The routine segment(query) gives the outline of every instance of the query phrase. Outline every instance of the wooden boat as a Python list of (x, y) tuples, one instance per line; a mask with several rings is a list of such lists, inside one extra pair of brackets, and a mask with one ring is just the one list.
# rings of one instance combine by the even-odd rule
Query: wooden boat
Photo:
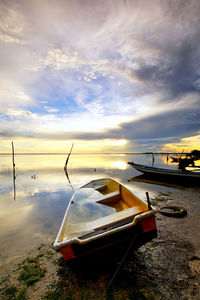
[(173, 162), (178, 162), (179, 158), (178, 157), (170, 156), (170, 157), (172, 161)]
[(133, 162), (128, 162), (132, 167), (146, 175), (160, 177), (160, 176), (173, 179), (179, 179), (183, 180), (184, 179), (188, 180), (189, 179), (196, 180), (200, 180), (200, 172), (196, 171), (185, 171), (169, 169), (152, 167), (148, 166), (140, 165), (141, 164), (136, 164)]
[(125, 242), (134, 241), (133, 248), (137, 248), (157, 236), (157, 232), (155, 219), (155, 215), (157, 211), (149, 207), (145, 201), (141, 200), (136, 196), (127, 188), (118, 182), (110, 178), (103, 178), (105, 179), (94, 180), (83, 186), (73, 194), (68, 206), (59, 231), (53, 247), (61, 252), (65, 260), (71, 260), (106, 248), (112, 249), (113, 245), (116, 252), (116, 245), (127, 245)]
[(170, 156), (170, 157), (173, 163), (174, 162), (178, 162), (182, 159), (193, 159), (193, 161), (200, 160), (200, 151), (196, 150), (192, 150), (194, 151), (191, 151), (191, 153), (184, 153), (183, 155), (183, 153), (178, 156), (177, 155), (175, 156)]

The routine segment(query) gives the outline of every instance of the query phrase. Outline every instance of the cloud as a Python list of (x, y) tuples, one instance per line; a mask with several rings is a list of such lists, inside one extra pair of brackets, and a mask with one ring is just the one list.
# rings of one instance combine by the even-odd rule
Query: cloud
[[(15, 132), (12, 128), (12, 131), (15, 135), (45, 139), (66, 140), (93, 140), (116, 139), (125, 139), (142, 144), (147, 143), (165, 144), (170, 141), (176, 142), (185, 136), (192, 136), (199, 132), (200, 124), (200, 115), (196, 109), (187, 108), (172, 110), (162, 113), (147, 116), (144, 118), (118, 124), (117, 119), (114, 128), (104, 128), (101, 123), (109, 124), (109, 117), (102, 116), (101, 120), (96, 120), (96, 124), (93, 120), (88, 119), (89, 115), (87, 113), (84, 120), (83, 115), (79, 121), (79, 114), (71, 116), (64, 115), (60, 119), (55, 117), (54, 115), (49, 115), (49, 120), (45, 122), (47, 116), (32, 115), (25, 112), (19, 112), (18, 115), (17, 128)], [(22, 114), (26, 114), (26, 118), (29, 118), (29, 127), (25, 129), (24, 126), (26, 122), (20, 119)], [(113, 124), (113, 120), (111, 120), (111, 124)], [(10, 135), (8, 132), (6, 136)], [(38, 124), (37, 128), (34, 127)]]
[(0, 25), (0, 40), (6, 43), (23, 44), (22, 36), (25, 26), (25, 22), (23, 14), (20, 11), (17, 6), (17, 5), (14, 4), (12, 8), (3, 3), (1, 3)]
[(71, 52), (67, 49), (52, 49), (48, 51), (46, 58), (42, 61), (42, 65), (45, 67), (51, 67), (58, 70), (60, 69), (71, 68), (77, 68), (80, 66), (85, 64), (85, 62), (81, 59), (78, 57), (78, 53), (76, 52), (69, 53)]
[(19, 112), (17, 112), (19, 107), (26, 107), (29, 105), (33, 104), (33, 102), (30, 96), (24, 91), (22, 87), (18, 86), (18, 84), (12, 80), (1, 79), (0, 84), (0, 113), (7, 114), (15, 114), (14, 110), (16, 109), (16, 114)]
[(48, 113), (55, 113), (59, 111), (58, 109), (49, 107), (48, 106), (44, 106), (44, 107)]
[(196, 136), (187, 137), (183, 138), (176, 143), (177, 142), (166, 144), (163, 147), (163, 149), (166, 151), (172, 151), (177, 152), (181, 150), (179, 149), (184, 149), (185, 152), (190, 152), (192, 148), (193, 149), (199, 149), (200, 147), (200, 135), (196, 135)]
[(162, 142), (179, 140), (185, 136), (197, 135), (200, 128), (198, 120), (200, 68), (198, 62), (200, 58), (200, 29), (199, 25), (200, 5), (198, 0), (184, 1), (97, 1), (67, 1), (43, 1), (42, 6), (40, 0), (30, 1), (19, 0), (1, 3), (0, 24), (0, 97), (1, 127), (3, 137), (18, 136), (61, 139), (72, 138), (88, 140), (93, 139), (120, 138), (152, 145), (151, 140)]

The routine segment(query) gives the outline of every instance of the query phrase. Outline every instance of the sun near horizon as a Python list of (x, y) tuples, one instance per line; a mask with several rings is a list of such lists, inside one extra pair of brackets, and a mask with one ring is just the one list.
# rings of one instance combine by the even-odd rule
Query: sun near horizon
[[(200, 135), (191, 137), (183, 138), (180, 143), (167, 144), (162, 147), (157, 151), (153, 151), (153, 149), (146, 148), (130, 147), (130, 142), (125, 139), (114, 139), (92, 140), (87, 141), (79, 140), (61, 141), (56, 140), (52, 140), (22, 139), (13, 140), (16, 155), (18, 153), (32, 154), (35, 153), (47, 154), (49, 153), (64, 154), (69, 152), (71, 148), (72, 144), (74, 144), (73, 150), (73, 154), (90, 153), (140, 153), (149, 152), (184, 153), (182, 152), (188, 153), (194, 150), (200, 149)], [(2, 144), (0, 154), (8, 154), (12, 152), (11, 141), (6, 140)]]

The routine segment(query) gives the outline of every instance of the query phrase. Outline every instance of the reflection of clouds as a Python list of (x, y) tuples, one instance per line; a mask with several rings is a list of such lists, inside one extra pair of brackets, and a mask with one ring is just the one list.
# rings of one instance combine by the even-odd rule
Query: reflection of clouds
[(25, 216), (33, 209), (33, 205), (29, 205), (21, 207), (17, 207), (17, 209), (14, 205), (8, 210), (10, 211), (2, 211), (2, 209), (1, 207), (0, 216), (5, 216), (9, 217), (9, 215), (13, 214), (13, 211), (17, 216), (18, 217), (22, 215), (26, 215)]
[(71, 205), (69, 214), (68, 219), (68, 224), (81, 222), (85, 222), (97, 219), (97, 218), (108, 215), (115, 212), (115, 209), (95, 202), (96, 200), (101, 198), (102, 196), (99, 192), (93, 189), (89, 188), (84, 188), (77, 191), (73, 200), (73, 202)]
[(123, 161), (118, 161), (114, 162), (110, 162), (109, 167), (113, 168), (122, 169), (120, 170), (125, 170), (127, 167), (127, 163)]
[(10, 199), (10, 194), (6, 194), (0, 202), (0, 221), (1, 225), (0, 230), (0, 253), (2, 254), (0, 258), (0, 264), (5, 260), (7, 256), (12, 257), (13, 255), (20, 255), (28, 250), (29, 250), (43, 242), (47, 242), (51, 243), (58, 229), (71, 194), (73, 192), (66, 192), (67, 188), (61, 191), (52, 186), (52, 190), (56, 190), (56, 192), (48, 192), (41, 188), (36, 191), (38, 192), (30, 196), (30, 190), (34, 190), (30, 186), (22, 185), (20, 189), (26, 188), (23, 193), (18, 189), (19, 193), (15, 202)]
[(99, 168), (119, 168), (124, 169), (126, 162), (126, 156), (124, 156), (124, 161), (122, 160), (119, 161), (119, 156), (120, 158), (124, 155), (119, 154), (111, 155), (112, 156), (106, 155), (96, 155), (92, 154), (90, 155), (82, 155), (80, 156), (72, 155), (70, 158), (69, 166), (73, 169), (80, 169), (80, 167), (89, 168), (94, 168), (98, 169)]
[(46, 174), (48, 174), (46, 171), (48, 169), (63, 169), (66, 158), (66, 155), (45, 155), (47, 156), (41, 155), (33, 155), (29, 156), (15, 156), (16, 166), (20, 171), (25, 170), (38, 170), (43, 169), (45, 170)]
[(28, 227), (28, 218), (30, 214), (31, 214), (35, 207), (35, 204), (27, 204), (29, 205), (24, 205), (20, 207), (15, 205), (10, 206), (8, 210), (6, 206), (7, 205), (1, 206), (0, 216), (1, 220), (1, 235), (3, 231), (5, 233), (7, 232), (14, 229), (15, 230), (24, 229), (22, 228), (26, 222)]

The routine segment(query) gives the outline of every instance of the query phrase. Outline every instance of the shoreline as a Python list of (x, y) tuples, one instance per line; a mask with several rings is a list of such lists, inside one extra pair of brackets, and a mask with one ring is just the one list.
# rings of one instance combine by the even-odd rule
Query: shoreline
[[(183, 206), (188, 210), (188, 215), (182, 218), (172, 218), (157, 214), (157, 218), (158, 237), (140, 248), (136, 252), (131, 252), (128, 258), (120, 270), (114, 281), (110, 290), (106, 292), (106, 288), (117, 267), (117, 263), (104, 265), (87, 264), (85, 269), (84, 264), (74, 268), (69, 263), (64, 261), (60, 253), (56, 252), (49, 244), (42, 245), (36, 249), (28, 256), (17, 264), (15, 264), (6, 277), (0, 279), (0, 298), (3, 294), (4, 299), (17, 299), (17, 295), (21, 294), (21, 299), (99, 299), (126, 299), (190, 299), (195, 300), (200, 298), (200, 293), (199, 289), (200, 281), (200, 248), (198, 236), (194, 240), (195, 232), (193, 218), (199, 208), (200, 195), (198, 190), (190, 189), (183, 189), (166, 194), (160, 193), (152, 200), (152, 204), (156, 207), (164, 205), (178, 205)], [(19, 280), (20, 273), (24, 264), (30, 261), (34, 262), (43, 270), (44, 274), (31, 285), (26, 285), (24, 282)], [(16, 292), (14, 298), (5, 295), (5, 291)], [(190, 226), (194, 229), (192, 233), (190, 230)]]

